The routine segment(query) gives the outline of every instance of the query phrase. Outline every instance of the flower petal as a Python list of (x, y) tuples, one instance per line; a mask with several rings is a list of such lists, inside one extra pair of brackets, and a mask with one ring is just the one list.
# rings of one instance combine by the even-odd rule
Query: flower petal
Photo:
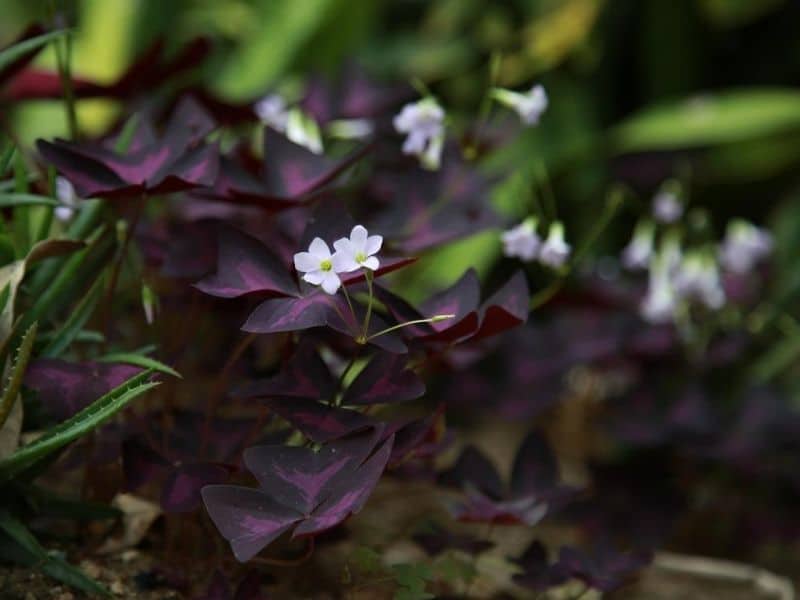
[(353, 227), (351, 232), (350, 239), (351, 243), (360, 250), (364, 249), (366, 244), (368, 233), (365, 227), (361, 225), (357, 225)]
[(341, 284), (341, 282), (337, 274), (333, 271), (328, 271), (324, 273), (324, 277), (321, 284), (323, 290), (327, 293), (331, 295), (335, 294), (338, 290)]
[(313, 285), (320, 285), (325, 278), (325, 272), (320, 270), (316, 270), (305, 274), (302, 279)]
[(367, 268), (374, 271), (378, 269), (380, 265), (378, 258), (371, 256), (366, 259), (366, 260), (362, 262), (362, 265)]
[(331, 253), (329, 248), (326, 242), (317, 236), (311, 243), (309, 247), (309, 252), (313, 255), (320, 260), (325, 260), (331, 258)]
[(341, 251), (337, 251), (332, 257), (331, 261), (332, 263), (334, 272), (339, 273), (343, 273), (355, 271), (359, 269), (360, 265), (357, 263), (352, 254)]
[(375, 254), (381, 249), (383, 241), (383, 237), (380, 235), (371, 235), (366, 240), (365, 253), (370, 256)]
[(308, 252), (302, 252), (294, 254), (294, 263), (295, 269), (299, 272), (310, 272), (319, 269), (319, 265), (320, 261), (315, 256)]
[(339, 253), (346, 254), (354, 257), (356, 253), (356, 249), (353, 245), (350, 239), (344, 237), (335, 241), (333, 244), (334, 249)]

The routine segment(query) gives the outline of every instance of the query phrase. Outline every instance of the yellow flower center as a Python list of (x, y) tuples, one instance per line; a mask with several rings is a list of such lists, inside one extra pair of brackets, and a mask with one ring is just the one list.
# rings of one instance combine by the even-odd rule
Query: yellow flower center
[(355, 258), (356, 262), (361, 263), (363, 263), (367, 258), (366, 254), (362, 252), (358, 252), (357, 254), (356, 252)]
[(327, 259), (320, 261), (320, 268), (321, 270), (326, 272), (331, 270), (332, 268), (332, 264), (331, 260)]

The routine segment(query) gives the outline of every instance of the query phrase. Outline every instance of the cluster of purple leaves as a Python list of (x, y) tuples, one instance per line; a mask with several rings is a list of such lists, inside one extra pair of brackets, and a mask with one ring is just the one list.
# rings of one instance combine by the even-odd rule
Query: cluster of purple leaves
[[(451, 145), (438, 172), (425, 172), (399, 153), (399, 140), (389, 129), (391, 118), (408, 94), (406, 87), (375, 85), (353, 68), (336, 82), (313, 77), (300, 105), (322, 124), (338, 118), (368, 118), (375, 124), (373, 138), (341, 147), (331, 155), (317, 155), (266, 127), (259, 153), (245, 139), (223, 144), (226, 135), (256, 124), (249, 104), (230, 104), (195, 86), (165, 103), (144, 100), (144, 93), (174, 75), (200, 65), (208, 46), (200, 39), (172, 61), (165, 60), (157, 43), (117, 82), (106, 86), (78, 80), (73, 88), (76, 97), (138, 98), (139, 111), (129, 141), (121, 125), (103, 139), (76, 142), (39, 140), (41, 159), (71, 181), (80, 197), (167, 205), (170, 220), (143, 222), (136, 236), (148, 264), (184, 286), (182, 299), (196, 292), (219, 299), (219, 323), (229, 324), (228, 301), (242, 331), (267, 337), (284, 358), (272, 376), (234, 382), (229, 401), (268, 408), (274, 439), (266, 440), (254, 424), (191, 411), (142, 415), (109, 434), (122, 457), (128, 489), (159, 483), (166, 512), (194, 511), (202, 502), (239, 560), (248, 561), (281, 535), (311, 538), (338, 525), (362, 508), (384, 471), (421, 463), (432, 473), (432, 460), (445, 445), (443, 407), (419, 401), (427, 392), (418, 366), (429, 362), (456, 368), (482, 361), (502, 361), (507, 377), (489, 390), (477, 370), (461, 369), (444, 395), (448, 404), (495, 397), (492, 409), (513, 417), (531, 417), (557, 401), (547, 394), (573, 365), (667, 355), (675, 347), (671, 331), (647, 329), (626, 315), (561, 313), (554, 321), (526, 326), (530, 296), (526, 274), (516, 270), (487, 295), (473, 270), (415, 306), (401, 296), (386, 276), (413, 263), (419, 253), (496, 226), (502, 222), (487, 201), (492, 184)], [(578, 491), (559, 483), (557, 463), (543, 437), (532, 432), (517, 451), (510, 482), (504, 483), (491, 463), (474, 448), (467, 448), (449, 470), (436, 476), (438, 483), (462, 489), (464, 500), (451, 506), (452, 516), (463, 521), (533, 525), (575, 499)], [(353, 340), (366, 312), (364, 275), (358, 272), (342, 277), (354, 301), (353, 314), (342, 295), (330, 296), (302, 282), (292, 268), (292, 255), (318, 236), (328, 240), (347, 234), (356, 221), (386, 238), (374, 287), (376, 301), (365, 346)], [(32, 365), (26, 381), (53, 419), (64, 419), (128, 377), (133, 367), (41, 359)], [(555, 566), (547, 565), (538, 548), (521, 559), (529, 581), (539, 581), (538, 569), (550, 570), (542, 582), (575, 576), (602, 590), (614, 588), (646, 560), (601, 549), (589, 555), (565, 548)], [(0, 74), (0, 102), (57, 96), (57, 80), (22, 63)], [(445, 529), (418, 539), (425, 547), (486, 551), (488, 542), (452, 535)], [(346, 383), (340, 366), (357, 356), (368, 360), (362, 371)], [(370, 337), (390, 327), (443, 314), (453, 317)], [(382, 408), (403, 403), (412, 406), (416, 416), (385, 417)], [(233, 598), (230, 588), (214, 581), (207, 597)], [(256, 478), (258, 488), (227, 483), (245, 478), (242, 466)], [(282, 443), (293, 432), (299, 432), (306, 446)], [(258, 597), (240, 588), (235, 597)]]

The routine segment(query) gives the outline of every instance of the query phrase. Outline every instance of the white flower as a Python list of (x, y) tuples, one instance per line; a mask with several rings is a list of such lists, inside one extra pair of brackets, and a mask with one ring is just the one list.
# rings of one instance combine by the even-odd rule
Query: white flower
[(766, 258), (771, 252), (774, 244), (771, 234), (766, 229), (760, 228), (742, 219), (736, 219), (728, 224), (725, 237), (720, 245), (719, 254), (720, 260), (724, 268), (734, 273), (743, 274), (752, 270), (756, 264)]
[(503, 252), (506, 257), (517, 257), (524, 261), (533, 261), (537, 256), (541, 247), (542, 241), (536, 231), (537, 220), (531, 217), (512, 228), (503, 232), (501, 238), (503, 245)]
[(438, 103), (431, 98), (425, 98), (415, 103), (411, 103), (404, 106), (399, 114), (394, 117), (393, 123), (397, 133), (408, 134), (402, 148), (403, 153), (417, 156), (425, 167), (437, 169), (441, 160), (441, 154), (444, 142), (444, 111)]
[(282, 133), (286, 132), (289, 117), (289, 113), (286, 102), (280, 95), (274, 94), (270, 94), (257, 102), (254, 106), (254, 111), (263, 124), (265, 124)]
[(67, 221), (72, 217), (77, 207), (79, 199), (71, 182), (63, 176), (57, 176), (55, 180), (55, 189), (56, 197), (62, 206), (55, 207), (54, 214), (59, 221)]
[(675, 193), (668, 191), (662, 190), (655, 195), (652, 202), (652, 209), (653, 215), (657, 221), (666, 224), (670, 224), (675, 222), (680, 219), (683, 213), (683, 206)]
[(323, 148), (322, 139), (318, 124), (311, 116), (307, 115), (297, 108), (289, 110), (286, 128), (286, 137), (293, 142), (297, 144), (305, 147), (315, 154), (323, 154)]
[(665, 269), (655, 268), (651, 268), (648, 289), (645, 297), (640, 306), (640, 313), (642, 317), (649, 322), (657, 324), (665, 323), (671, 321), (676, 310), (677, 298)]
[(565, 242), (563, 224), (559, 222), (553, 222), (550, 227), (547, 238), (541, 248), (539, 254), (539, 260), (544, 264), (553, 268), (558, 268), (562, 266), (570, 256), (571, 246)]
[(297, 271), (304, 273), (303, 280), (313, 285), (320, 285), (326, 293), (333, 295), (337, 292), (341, 284), (340, 279), (334, 267), (335, 254), (332, 257), (329, 247), (322, 239), (317, 237), (311, 242), (308, 252), (301, 252), (294, 255), (294, 265)]
[(676, 293), (688, 300), (697, 300), (710, 309), (719, 309), (724, 305), (725, 295), (717, 265), (712, 255), (708, 253), (694, 252), (686, 255), (676, 273), (674, 277), (674, 286)]
[(378, 258), (374, 256), (381, 248), (383, 240), (382, 236), (378, 235), (369, 236), (366, 228), (361, 225), (356, 225), (352, 230), (349, 238), (342, 238), (334, 242), (335, 253), (332, 260), (334, 269), (338, 273), (355, 271), (362, 267), (375, 271), (380, 265)]
[(632, 238), (626, 247), (622, 251), (621, 261), (624, 267), (630, 270), (639, 270), (647, 268), (653, 254), (655, 229), (651, 221), (642, 221), (637, 225)]
[(522, 93), (504, 89), (495, 89), (492, 93), (493, 97), (506, 106), (517, 112), (521, 120), (528, 125), (536, 125), (547, 108), (549, 103), (547, 95), (543, 86), (536, 84), (526, 93)]

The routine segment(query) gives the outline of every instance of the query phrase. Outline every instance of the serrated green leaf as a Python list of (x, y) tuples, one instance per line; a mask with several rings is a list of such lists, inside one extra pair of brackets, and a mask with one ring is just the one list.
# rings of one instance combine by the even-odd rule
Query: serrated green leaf
[(175, 377), (182, 378), (179, 373), (167, 365), (153, 358), (134, 353), (117, 352), (104, 355), (96, 359), (99, 362), (122, 363), (138, 366), (171, 375)]
[(52, 428), (41, 437), (27, 445), (19, 448), (10, 456), (0, 460), (0, 482), (6, 481), (15, 475), (27, 469), (53, 452), (77, 439), (105, 422), (139, 396), (157, 386), (160, 382), (147, 382), (154, 372), (148, 369), (132, 377), (97, 400), (67, 420)]
[(11, 366), (7, 382), (0, 396), (0, 431), (5, 423), (17, 398), (32, 351), (36, 335), (37, 325), (35, 322), (26, 332), (21, 341), (15, 357)]

